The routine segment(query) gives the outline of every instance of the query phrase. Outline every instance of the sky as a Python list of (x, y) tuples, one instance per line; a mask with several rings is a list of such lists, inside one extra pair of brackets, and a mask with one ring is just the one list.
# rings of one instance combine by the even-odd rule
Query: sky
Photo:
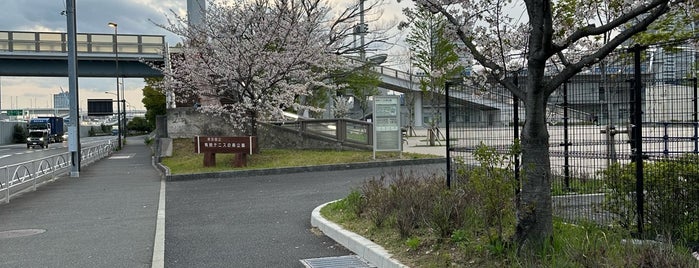
[[(167, 24), (167, 17), (172, 18), (172, 12), (182, 15), (186, 14), (186, 0), (120, 0), (116, 1), (96, 0), (76, 0), (77, 33), (113, 33), (114, 29), (107, 26), (108, 21), (118, 23), (119, 34), (136, 34), (165, 35), (167, 41), (171, 46), (181, 39), (159, 27), (155, 23)], [(0, 20), (0, 31), (25, 31), (66, 32), (67, 26), (66, 17), (60, 13), (65, 10), (66, 0), (2, 0), (0, 6), (2, 13)], [(68, 90), (68, 78), (20, 77), (0, 77), (0, 109), (45, 108), (53, 107), (53, 95)], [(110, 98), (115, 97), (104, 92), (116, 92), (116, 78), (79, 78), (80, 110), (86, 110), (87, 99)], [(143, 110), (142, 98), (143, 78), (126, 78), (124, 84), (126, 102), (134, 109)], [(388, 20), (400, 17), (400, 9), (394, 0), (385, 0), (387, 5), (381, 18)]]

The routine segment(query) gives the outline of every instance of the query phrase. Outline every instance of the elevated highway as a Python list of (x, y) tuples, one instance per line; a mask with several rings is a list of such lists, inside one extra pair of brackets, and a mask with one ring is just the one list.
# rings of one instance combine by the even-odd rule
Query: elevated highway
[[(159, 65), (165, 64), (168, 48), (162, 35), (109, 34), (79, 33), (77, 37), (78, 77), (115, 77), (117, 73), (116, 63), (118, 59), (118, 77), (152, 77), (163, 76), (160, 72), (152, 68), (148, 64)], [(0, 31), (0, 76), (68, 77), (67, 56), (67, 34), (58, 32), (40, 32)]]

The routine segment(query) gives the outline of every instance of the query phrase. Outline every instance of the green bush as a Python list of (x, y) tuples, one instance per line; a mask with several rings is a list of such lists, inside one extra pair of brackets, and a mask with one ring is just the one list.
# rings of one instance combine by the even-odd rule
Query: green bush
[(21, 125), (20, 124), (16, 124), (15, 126), (14, 124), (13, 135), (13, 142), (18, 143), (25, 143), (28, 141), (26, 140), (28, 133), (27, 135), (27, 130)]
[[(670, 159), (651, 162), (644, 162), (643, 174), (644, 180), (644, 233), (652, 234), (665, 241), (695, 244), (699, 242), (699, 201), (699, 156), (693, 155), (686, 155), (675, 159)], [(604, 208), (617, 216), (619, 225), (625, 228), (636, 229), (636, 192), (635, 163), (626, 165), (615, 164), (603, 171), (604, 180), (609, 190), (605, 198)]]

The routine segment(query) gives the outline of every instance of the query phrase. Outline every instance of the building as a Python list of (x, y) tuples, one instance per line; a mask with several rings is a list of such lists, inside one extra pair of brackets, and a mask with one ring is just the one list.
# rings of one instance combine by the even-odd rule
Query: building
[(53, 96), (53, 105), (54, 109), (69, 109), (69, 97), (67, 92), (61, 92), (63, 93), (55, 94)]

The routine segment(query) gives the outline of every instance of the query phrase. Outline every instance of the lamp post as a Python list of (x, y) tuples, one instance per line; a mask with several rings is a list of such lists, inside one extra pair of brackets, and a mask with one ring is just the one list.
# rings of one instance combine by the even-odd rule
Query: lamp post
[(117, 104), (117, 113), (118, 135), (117, 133), (118, 139), (118, 143), (117, 148), (121, 151), (122, 144), (121, 135), (122, 135), (121, 112), (119, 89), (119, 70), (118, 39), (118, 24), (113, 22), (109, 22), (107, 26), (114, 28), (114, 41), (115, 63), (116, 90)]
[[(122, 110), (123, 114), (123, 121), (119, 119), (120, 118), (121, 118), (122, 113), (118, 113), (118, 117), (119, 130), (121, 130), (122, 129), (121, 122), (123, 122), (123, 126), (124, 132), (125, 134), (127, 132), (126, 128), (126, 124), (127, 112), (126, 107), (127, 103), (131, 108), (133, 106), (127, 101), (126, 100), (124, 95), (120, 101), (118, 98), (118, 94), (117, 96), (117, 106), (122, 105), (123, 105)], [(115, 95), (117, 94), (110, 92), (106, 91), (103, 93), (108, 94)], [(125, 141), (126, 137), (124, 137)], [(122, 83), (123, 85), (123, 80)], [(122, 94), (123, 96), (123, 91)]]

